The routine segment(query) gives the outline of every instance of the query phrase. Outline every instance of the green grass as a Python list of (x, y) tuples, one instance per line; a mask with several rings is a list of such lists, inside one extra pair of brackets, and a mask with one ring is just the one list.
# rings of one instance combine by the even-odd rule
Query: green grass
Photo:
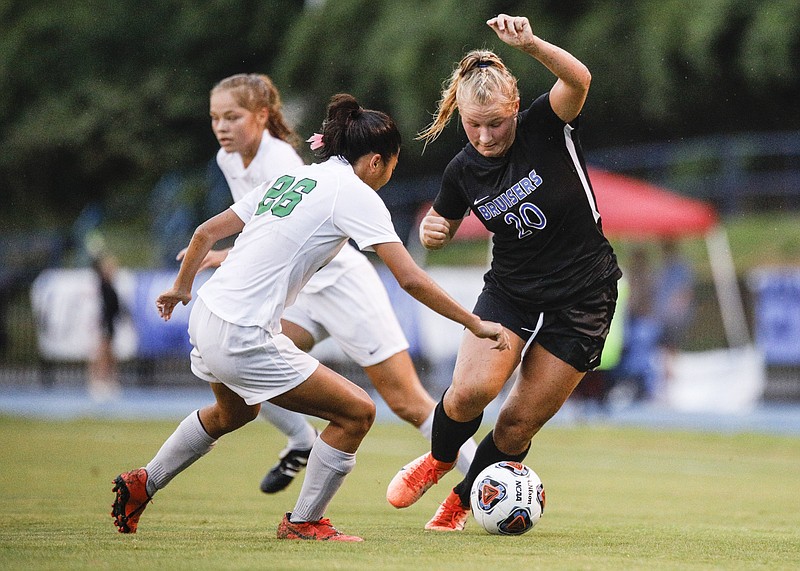
[(527, 462), (541, 475), (547, 489), (545, 516), (533, 531), (521, 537), (489, 537), (472, 520), (461, 534), (432, 534), (421, 529), (457, 476), (453, 474), (408, 510), (394, 510), (385, 500), (385, 487), (398, 468), (427, 448), (420, 434), (401, 424), (377, 424), (362, 444), (357, 464), (327, 513), (341, 530), (364, 536), (364, 544), (335, 544), (277, 541), (274, 532), (283, 513), (292, 509), (299, 487), (297, 482), (281, 495), (264, 496), (256, 486), (284, 443), (275, 430), (258, 421), (219, 441), (215, 450), (178, 477), (156, 497), (143, 516), (138, 535), (116, 534), (109, 515), (112, 479), (118, 472), (145, 464), (178, 422), (134, 422), (91, 420), (53, 422), (0, 418), (4, 443), (0, 451), (0, 568), (7, 569), (438, 569), (481, 570), (517, 566), (535, 569), (797, 569), (800, 565), (800, 439), (749, 434), (721, 435), (583, 426), (547, 428), (538, 435)]

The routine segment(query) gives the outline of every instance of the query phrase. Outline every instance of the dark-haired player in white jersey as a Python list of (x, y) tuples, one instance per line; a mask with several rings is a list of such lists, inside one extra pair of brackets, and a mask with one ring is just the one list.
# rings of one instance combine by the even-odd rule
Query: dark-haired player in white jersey
[(492, 338), (498, 351), (508, 348), (508, 335), (500, 325), (481, 320), (446, 294), (413, 260), (396, 234), (388, 210), (375, 192), (389, 181), (397, 164), (402, 139), (393, 119), (384, 113), (362, 108), (352, 96), (342, 94), (332, 97), (322, 129), (321, 163), (289, 169), (282, 175), (254, 189), (232, 207), (201, 224), (193, 234), (173, 287), (156, 298), (157, 311), (166, 321), (177, 305), (190, 302), (193, 281), (207, 253), (218, 240), (240, 233), (224, 263), (199, 289), (189, 320), (192, 372), (211, 385), (216, 402), (188, 415), (146, 466), (116, 476), (111, 516), (120, 533), (136, 533), (141, 514), (155, 493), (213, 448), (217, 439), (255, 419), (263, 401), (329, 421), (310, 451), (306, 476), (293, 512), (286, 513), (277, 530), (278, 539), (349, 541), (361, 541), (361, 537), (342, 534), (323, 516), (334, 495), (355, 464), (355, 452), (375, 419), (375, 406), (367, 393), (296, 347), (281, 329), (281, 316), (312, 276), (332, 260), (350, 238), (362, 249), (373, 249), (408, 293), (437, 312), (461, 324), (481, 338)]
[(592, 79), (587, 68), (571, 54), (535, 36), (527, 18), (500, 15), (486, 22), (502, 41), (534, 57), (558, 78), (553, 87), (521, 112), (516, 80), (498, 56), (489, 50), (473, 50), (462, 59), (444, 90), (433, 123), (419, 135), (428, 142), (437, 138), (457, 108), (470, 143), (446, 166), (439, 195), (420, 228), (420, 240), (429, 250), (446, 246), (470, 210), (493, 234), (493, 260), (474, 310), (480, 317), (501, 323), (509, 333), (512, 350), (501, 353), (489, 351), (490, 345), (466, 335), (462, 341), (451, 385), (435, 410), (431, 451), (407, 465), (391, 480), (386, 499), (397, 508), (409, 506), (455, 465), (459, 444), (478, 430), (485, 406), (498, 395), (519, 364), (519, 375), (500, 412), (494, 428), (479, 445), (466, 478), (458, 483), (425, 527), (437, 531), (462, 531), (468, 517), (470, 489), (478, 473), (494, 462), (505, 459), (523, 461), (534, 436), (561, 407), (587, 371), (597, 366), (616, 304), (618, 279), (622, 276), (611, 246), (602, 233), (602, 224), (577, 135), (579, 117)]
[[(329, 337), (333, 338), (346, 355), (362, 367), (375, 388), (392, 411), (430, 439), (435, 401), (422, 386), (408, 350), (409, 346), (380, 277), (369, 260), (349, 244), (345, 244), (337, 256), (311, 278), (291, 306), (286, 308), (282, 320), (283, 332), (301, 349), (308, 352), (318, 343)], [(302, 165), (303, 161), (295, 149), (299, 139), (283, 117), (280, 93), (269, 77), (262, 74), (236, 74), (219, 81), (210, 92), (210, 110), (212, 129), (220, 144), (216, 160), (225, 177), (234, 201), (238, 201), (255, 187), (282, 174), (286, 169)], [(271, 423), (288, 438), (277, 462), (262, 479), (260, 489), (265, 493), (276, 493), (286, 488), (305, 465), (318, 433), (304, 416), (266, 402), (262, 405), (260, 416)], [(460, 449), (458, 469), (466, 473), (476, 448), (476, 442), (471, 438)], [(212, 250), (200, 268), (219, 267), (227, 254), (227, 250)]]

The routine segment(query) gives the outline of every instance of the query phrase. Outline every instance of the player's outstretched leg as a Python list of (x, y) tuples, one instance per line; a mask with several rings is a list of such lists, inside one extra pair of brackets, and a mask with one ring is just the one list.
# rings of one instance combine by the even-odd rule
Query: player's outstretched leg
[(147, 492), (146, 487), (148, 475), (144, 468), (131, 471), (121, 474), (113, 480), (114, 486), (112, 490), (116, 495), (112, 508), (111, 515), (114, 519), (114, 523), (120, 533), (136, 533), (140, 516), (151, 499)]
[(390, 483), (387, 490), (387, 501), (396, 508), (408, 507), (414, 503), (456, 465), (456, 462), (442, 462), (437, 460), (428, 452), (405, 466), (397, 473)]
[(318, 521), (294, 523), (290, 521), (291, 513), (287, 513), (279, 525), (277, 532), (277, 539), (284, 539), (330, 541), (359, 542), (363, 541), (362, 537), (347, 535), (340, 532), (331, 524), (329, 519), (323, 518)]
[(431, 531), (462, 531), (466, 524), (470, 511), (470, 505), (464, 506), (458, 494), (452, 489), (444, 502), (440, 505), (432, 519), (425, 525), (425, 529)]

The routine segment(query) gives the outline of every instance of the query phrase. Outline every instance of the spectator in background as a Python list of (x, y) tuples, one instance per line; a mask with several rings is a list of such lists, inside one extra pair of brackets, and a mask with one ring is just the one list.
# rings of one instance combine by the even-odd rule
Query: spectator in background
[(620, 365), (619, 376), (635, 386), (633, 397), (635, 399), (651, 399), (656, 397), (658, 392), (658, 374), (655, 366), (659, 333), (659, 326), (654, 313), (655, 270), (648, 249), (642, 245), (635, 245), (632, 250), (625, 271), (629, 287), (627, 303), (625, 309), (627, 316), (625, 327), (624, 353)]
[(660, 269), (656, 277), (654, 295), (654, 313), (658, 328), (658, 343), (660, 363), (660, 390), (664, 391), (674, 371), (674, 361), (693, 319), (695, 304), (695, 276), (690, 263), (681, 255), (678, 243), (675, 239), (664, 239), (661, 244), (662, 260)]
[(113, 282), (117, 271), (117, 263), (114, 257), (106, 253), (100, 253), (92, 259), (92, 267), (98, 278), (100, 305), (100, 331), (98, 344), (94, 359), (89, 362), (88, 392), (93, 401), (106, 402), (118, 398), (121, 390), (118, 375), (118, 366), (113, 346), (117, 320), (121, 311), (119, 297)]

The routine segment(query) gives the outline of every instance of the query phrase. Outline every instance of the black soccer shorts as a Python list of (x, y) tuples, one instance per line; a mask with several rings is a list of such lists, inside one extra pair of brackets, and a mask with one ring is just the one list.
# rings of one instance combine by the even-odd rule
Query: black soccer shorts
[(567, 308), (548, 311), (521, 308), (488, 286), (483, 291), (477, 301), (473, 312), (484, 320), (498, 322), (527, 342), (533, 338), (550, 353), (582, 372), (593, 369), (600, 365), (600, 358), (615, 310), (618, 292), (616, 280), (602, 286), (582, 300)]

